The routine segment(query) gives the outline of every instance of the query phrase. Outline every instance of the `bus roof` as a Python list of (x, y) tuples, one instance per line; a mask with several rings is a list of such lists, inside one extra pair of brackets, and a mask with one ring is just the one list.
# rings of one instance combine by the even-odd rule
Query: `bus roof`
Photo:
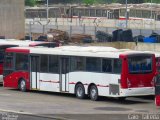
[(52, 42), (38, 41), (23, 40), (9, 39), (0, 39), (0, 46), (7, 45), (18, 45), (23, 47), (27, 47), (30, 46), (30, 47), (43, 45), (44, 44), (48, 44), (52, 45), (52, 47), (55, 47), (56, 46), (56, 42), (54, 46), (52, 44), (54, 43)]
[(83, 56), (94, 57), (98, 57), (115, 58), (119, 58), (120, 55), (124, 56), (128, 55), (141, 54), (152, 54), (150, 53), (146, 53), (138, 51), (134, 51), (126, 49), (118, 49), (111, 47), (92, 46), (59, 46), (61, 47), (49, 48), (39, 48), (33, 47), (35, 48), (29, 47), (18, 47), (8, 48), (7, 47), (6, 52), (28, 51), (27, 53), (40, 54), (46, 54), (61, 55), (78, 56)]
[(156, 51), (143, 51), (145, 52), (155, 54), (155, 57), (160, 57), (160, 52)]

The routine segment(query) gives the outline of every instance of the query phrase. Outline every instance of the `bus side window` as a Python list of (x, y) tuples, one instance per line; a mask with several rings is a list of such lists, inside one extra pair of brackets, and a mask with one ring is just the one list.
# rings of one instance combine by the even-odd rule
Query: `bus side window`
[(2, 64), (4, 59), (4, 52), (2, 51), (0, 51), (0, 64)]
[(44, 73), (47, 73), (48, 71), (48, 55), (41, 55), (40, 67), (40, 71)]
[(28, 55), (21, 54), (17, 53), (16, 56), (16, 70), (28, 70), (28, 64), (29, 66), (28, 59)]
[(140, 70), (140, 66), (138, 62), (136, 65), (136, 71), (139, 71)]
[(110, 59), (103, 59), (102, 62), (102, 72), (112, 72), (112, 60)]
[(23, 67), (24, 70), (28, 70), (28, 62), (24, 62)]
[(5, 64), (5, 68), (10, 69), (12, 69), (13, 65), (13, 58), (11, 57), (6, 57)]
[(88, 57), (87, 59), (86, 57), (86, 70), (89, 71), (97, 72), (101, 72), (101, 59), (99, 58), (92, 58)]
[(113, 68), (113, 73), (121, 73), (122, 65), (122, 61), (119, 59), (114, 59)]
[(81, 71), (85, 70), (85, 57), (71, 57), (71, 64), (72, 62), (71, 67), (71, 71)]
[(49, 72), (52, 73), (59, 73), (59, 61), (58, 56), (49, 56)]
[(133, 67), (131, 63), (129, 61), (129, 71), (132, 71)]
[(160, 58), (158, 56), (156, 59), (156, 66), (159, 73), (160, 71)]

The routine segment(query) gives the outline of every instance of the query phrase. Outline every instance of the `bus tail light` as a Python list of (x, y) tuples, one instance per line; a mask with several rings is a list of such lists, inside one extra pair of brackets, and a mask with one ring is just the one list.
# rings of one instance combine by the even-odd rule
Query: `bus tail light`
[(131, 86), (131, 81), (130, 83), (129, 79), (127, 79), (127, 84), (129, 89)]
[(155, 85), (155, 81), (156, 77), (153, 77), (152, 82), (151, 80), (151, 85), (154, 86)]

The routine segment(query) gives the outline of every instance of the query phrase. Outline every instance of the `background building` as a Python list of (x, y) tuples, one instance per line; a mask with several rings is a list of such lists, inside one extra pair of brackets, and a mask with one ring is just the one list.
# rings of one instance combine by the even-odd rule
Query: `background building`
[(24, 38), (25, 34), (25, 25), (24, 8), (24, 0), (0, 0), (0, 37), (2, 38), (6, 37), (4, 38), (11, 38), (20, 39)]

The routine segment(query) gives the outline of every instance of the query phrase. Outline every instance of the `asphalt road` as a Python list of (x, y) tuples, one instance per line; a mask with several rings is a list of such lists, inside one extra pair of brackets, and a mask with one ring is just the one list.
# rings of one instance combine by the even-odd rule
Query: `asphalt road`
[(89, 100), (88, 98), (83, 100), (77, 99), (74, 95), (57, 93), (47, 92), (40, 92), (36, 91), (22, 92), (18, 91), (18, 90), (0, 87), (0, 120), (2, 117), (2, 120), (7, 120), (4, 118), (11, 117), (18, 117), (14, 119), (17, 120), (41, 120), (60, 119), (89, 120), (98, 120), (96, 119), (102, 120), (107, 118), (110, 120), (114, 120), (121, 119), (125, 120), (132, 119), (142, 119), (147, 118), (151, 116), (153, 120), (154, 119), (160, 118), (160, 108), (157, 108), (154, 103), (154, 98), (153, 96), (143, 97), (131, 97), (122, 102), (117, 99), (102, 97), (99, 102), (98, 100), (97, 102)]

